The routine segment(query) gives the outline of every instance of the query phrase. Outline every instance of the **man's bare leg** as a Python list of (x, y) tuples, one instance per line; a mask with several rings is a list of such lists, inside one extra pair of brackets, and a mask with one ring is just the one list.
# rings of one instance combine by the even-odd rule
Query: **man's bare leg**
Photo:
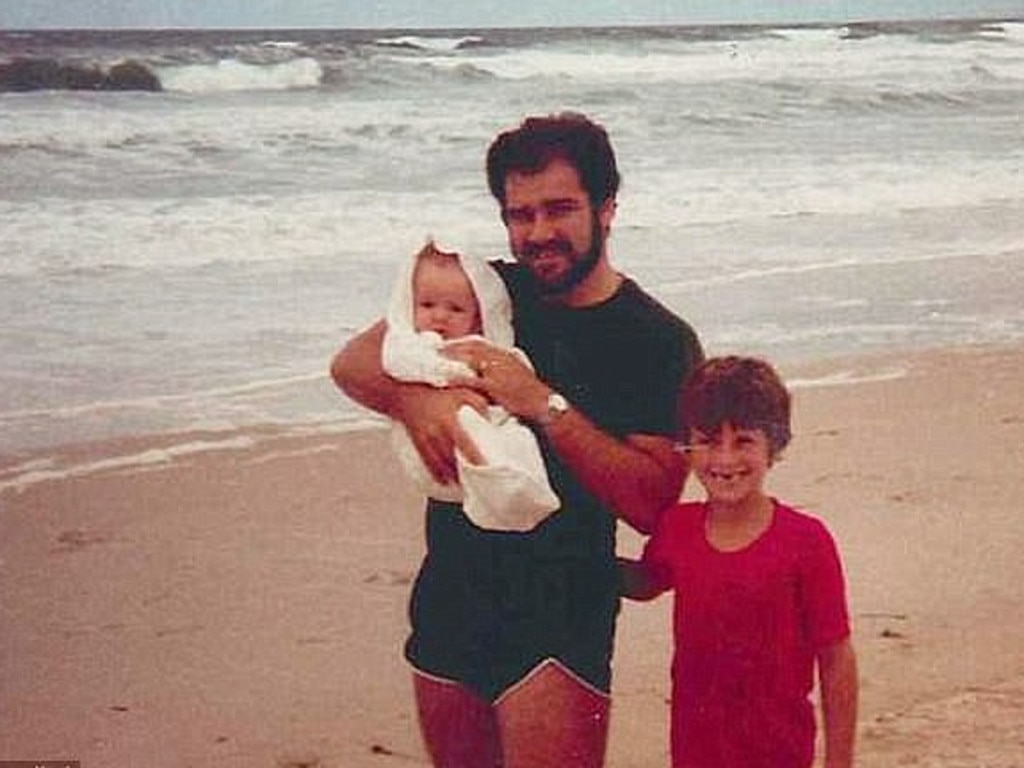
[(544, 662), (525, 679), (500, 698), (496, 706), (504, 757), (504, 768), (601, 768), (605, 759), (610, 711), (610, 698), (573, 675), (554, 660)]
[(501, 750), (495, 713), (490, 704), (457, 683), (437, 680), (414, 672), (414, 688), (421, 730), (428, 752), (435, 768), (499, 768), (501, 764)]

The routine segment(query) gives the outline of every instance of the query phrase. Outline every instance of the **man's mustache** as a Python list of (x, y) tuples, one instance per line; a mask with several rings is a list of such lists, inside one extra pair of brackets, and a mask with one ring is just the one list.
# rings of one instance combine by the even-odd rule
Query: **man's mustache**
[(562, 238), (555, 238), (542, 242), (527, 242), (523, 244), (520, 250), (520, 256), (528, 258), (534, 258), (543, 253), (555, 252), (561, 255), (572, 255), (573, 251), (572, 243)]

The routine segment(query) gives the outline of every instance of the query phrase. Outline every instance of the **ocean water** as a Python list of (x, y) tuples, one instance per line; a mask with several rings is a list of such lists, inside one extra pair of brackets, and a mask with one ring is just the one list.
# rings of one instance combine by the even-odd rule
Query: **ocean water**
[(612, 240), (613, 260), (699, 329), (709, 352), (752, 352), (783, 362), (946, 344), (1017, 340), (1024, 330), (1024, 20), (810, 27), (690, 27), (432, 31), (0, 32), (0, 74), (25, 57), (84, 70), (133, 60), (158, 77), (162, 91), (6, 90), (0, 97), (0, 456), (130, 434), (275, 425), (307, 429), (342, 428), (367, 416), (337, 393), (327, 378), (328, 359), (345, 339), (380, 315), (397, 265), (430, 234), (486, 256), (503, 256), (506, 240), (482, 173), (484, 152), (493, 135), (529, 114), (571, 109), (586, 112), (609, 128), (625, 178)]

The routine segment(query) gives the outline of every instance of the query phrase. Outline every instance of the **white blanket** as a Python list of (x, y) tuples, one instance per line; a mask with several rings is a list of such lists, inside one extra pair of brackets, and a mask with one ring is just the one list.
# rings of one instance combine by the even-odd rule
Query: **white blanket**
[[(428, 495), (443, 501), (462, 502), (464, 512), (472, 522), (481, 528), (507, 531), (529, 531), (560, 507), (559, 499), (550, 486), (536, 438), (526, 426), (497, 406), (491, 407), (486, 418), (468, 406), (462, 406), (457, 415), (460, 424), (470, 437), (484, 458), (484, 465), (472, 465), (460, 452), (456, 453), (460, 484), (441, 485), (432, 478), (402, 425), (396, 423), (391, 431), (398, 456), (405, 469)], [(440, 352), (445, 343), (438, 334), (431, 332), (417, 333), (413, 326), (412, 280), (416, 260), (413, 256), (402, 270), (392, 292), (387, 318), (388, 329), (382, 346), (382, 361), (386, 373), (400, 380), (422, 382), (442, 388), (455, 376), (473, 376), (474, 372), (464, 363), (444, 357)], [(473, 286), (480, 307), (484, 341), (515, 352), (529, 365), (525, 355), (512, 347), (514, 336), (511, 320), (511, 302), (500, 276), (485, 261), (460, 254), (460, 261)]]

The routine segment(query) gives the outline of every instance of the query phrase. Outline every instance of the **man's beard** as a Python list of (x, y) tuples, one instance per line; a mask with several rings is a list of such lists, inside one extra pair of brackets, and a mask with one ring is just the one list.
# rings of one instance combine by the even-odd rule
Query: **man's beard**
[(531, 270), (532, 275), (540, 292), (547, 296), (558, 296), (567, 293), (584, 281), (593, 271), (600, 260), (604, 242), (604, 234), (597, 216), (592, 214), (590, 248), (578, 255), (569, 241), (563, 238), (559, 238), (539, 243), (528, 243), (516, 254), (517, 258), (528, 262), (539, 254), (550, 250), (571, 259), (571, 263), (567, 272), (554, 282), (543, 281)]

